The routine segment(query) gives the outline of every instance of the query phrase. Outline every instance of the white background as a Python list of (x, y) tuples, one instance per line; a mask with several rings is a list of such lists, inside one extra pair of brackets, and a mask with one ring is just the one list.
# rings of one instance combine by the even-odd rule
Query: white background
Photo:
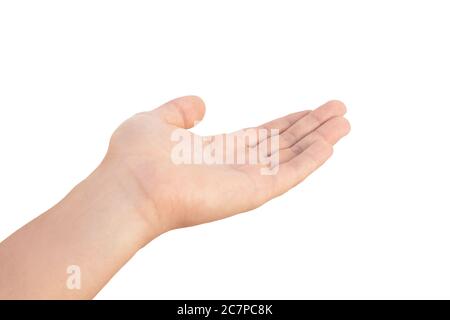
[(206, 118), (194, 131), (204, 134), (220, 133), (258, 124), (293, 111), (315, 107), (330, 99), (340, 99), (347, 104), (352, 131), (335, 149), (335, 155), (324, 167), (295, 189), (255, 211), (214, 223), (168, 233), (157, 239), (136, 255), (99, 294), (100, 298), (450, 298), (450, 224), (449, 191), (450, 25), (448, 1), (190, 1), (1, 1), (0, 9), (0, 240), (57, 202), (75, 185), (94, 169), (105, 153), (110, 134), (123, 120), (137, 112), (151, 109), (172, 98), (188, 94), (200, 95), (207, 104)]

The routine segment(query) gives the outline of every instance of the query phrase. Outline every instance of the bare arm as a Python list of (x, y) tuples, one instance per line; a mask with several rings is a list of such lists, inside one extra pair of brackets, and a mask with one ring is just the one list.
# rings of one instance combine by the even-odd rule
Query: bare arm
[[(58, 204), (16, 232), (0, 244), (0, 298), (6, 299), (23, 298), (86, 299), (94, 297), (116, 272), (140, 249), (160, 234), (173, 229), (213, 221), (255, 208), (295, 186), (327, 160), (332, 152), (332, 145), (349, 132), (349, 125), (343, 116), (346, 110), (341, 102), (332, 101), (313, 111), (298, 112), (251, 129), (269, 131), (268, 137), (256, 135), (256, 140), (248, 142), (243, 147), (223, 148), (224, 157), (230, 153), (247, 155), (264, 144), (269, 145), (268, 151), (254, 163), (237, 163), (238, 156), (234, 157), (235, 163), (177, 163), (173, 151), (178, 142), (174, 140), (174, 132), (181, 130), (181, 135), (194, 139), (199, 138), (187, 131), (198, 120), (202, 119), (204, 112), (203, 102), (197, 97), (184, 97), (169, 102), (155, 110), (136, 115), (122, 124), (112, 136), (108, 152), (103, 161), (92, 174), (78, 185)], [(229, 135), (217, 135), (200, 141), (205, 150)], [(266, 168), (271, 174), (262, 174)]]

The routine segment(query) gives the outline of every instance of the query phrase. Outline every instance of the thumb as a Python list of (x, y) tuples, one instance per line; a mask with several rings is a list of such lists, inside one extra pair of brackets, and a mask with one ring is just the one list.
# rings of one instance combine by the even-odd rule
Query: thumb
[(162, 120), (169, 124), (182, 128), (188, 129), (193, 127), (197, 122), (201, 121), (205, 113), (205, 106), (203, 101), (199, 97), (195, 96), (185, 96), (169, 101), (151, 112), (154, 113)]

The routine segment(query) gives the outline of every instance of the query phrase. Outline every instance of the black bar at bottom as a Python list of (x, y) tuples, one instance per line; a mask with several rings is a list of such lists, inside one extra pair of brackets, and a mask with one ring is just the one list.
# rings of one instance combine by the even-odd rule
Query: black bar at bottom
[[(342, 301), (330, 300), (326, 301), (308, 300), (166, 300), (134, 301), (130, 300), (120, 301), (98, 301), (0, 301), (0, 309), (3, 315), (11, 314), (5, 310), (11, 311), (14, 316), (27, 315), (31, 314), (35, 317), (42, 315), (46, 316), (55, 315), (61, 320), (66, 315), (71, 317), (78, 316), (82, 319), (89, 318), (97, 314), (104, 316), (112, 313), (117, 317), (128, 319), (133, 315), (138, 315), (143, 319), (197, 319), (299, 319), (332, 318), (339, 317), (361, 319), (371, 318), (380, 320), (389, 317), (422, 316), (428, 319), (432, 318), (433, 314), (440, 315), (438, 318), (448, 314), (447, 308), (443, 309), (448, 301), (385, 301), (380, 300), (376, 301), (363, 300), (357, 301), (346, 300)], [(58, 308), (62, 312), (57, 312)]]

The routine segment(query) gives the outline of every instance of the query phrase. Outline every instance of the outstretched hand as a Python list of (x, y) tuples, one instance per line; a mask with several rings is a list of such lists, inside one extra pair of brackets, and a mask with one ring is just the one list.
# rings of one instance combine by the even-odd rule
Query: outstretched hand
[[(173, 100), (151, 111), (137, 114), (123, 123), (112, 136), (109, 148), (103, 164), (107, 167), (118, 172), (117, 177), (128, 189), (137, 190), (138, 195), (134, 195), (135, 205), (144, 218), (157, 228), (160, 233), (173, 229), (213, 221), (256, 208), (271, 199), (282, 194), (302, 181), (325, 162), (331, 156), (334, 144), (349, 132), (350, 128), (348, 121), (344, 117), (346, 110), (345, 105), (338, 101), (331, 101), (312, 111), (296, 112), (254, 128), (248, 128), (242, 131), (243, 135), (250, 130), (260, 131), (266, 129), (267, 137), (257, 136), (250, 144), (248, 139), (242, 148), (223, 146), (224, 154), (236, 153), (229, 158), (235, 161), (218, 163), (193, 162), (180, 164), (174, 161), (174, 149), (177, 145), (173, 135), (191, 137), (192, 147), (198, 140), (204, 151), (218, 140), (225, 141), (229, 138), (233, 139), (240, 134), (219, 135), (210, 137), (199, 137), (187, 130), (203, 118), (206, 108), (200, 97), (188, 96)], [(253, 150), (268, 150), (253, 163), (246, 156)], [(262, 168), (273, 169), (272, 174), (262, 174)], [(193, 147), (192, 154), (187, 156), (192, 159), (197, 151)], [(245, 163), (237, 162), (240, 157), (246, 159)], [(267, 148), (259, 148), (263, 143)]]
[(27, 224), (0, 243), (0, 298), (86, 299), (94, 297), (116, 272), (141, 248), (160, 234), (172, 229), (213, 221), (255, 208), (295, 186), (327, 160), (332, 152), (332, 146), (349, 131), (349, 125), (344, 116), (346, 110), (342, 102), (332, 101), (312, 111), (297, 112), (254, 128), (247, 128), (237, 132), (207, 137), (200, 137), (187, 130), (204, 117), (204, 103), (198, 97), (182, 97), (169, 102), (152, 111), (138, 114), (125, 121), (114, 133), (104, 160), (92, 174), (80, 183), (59, 203)]

